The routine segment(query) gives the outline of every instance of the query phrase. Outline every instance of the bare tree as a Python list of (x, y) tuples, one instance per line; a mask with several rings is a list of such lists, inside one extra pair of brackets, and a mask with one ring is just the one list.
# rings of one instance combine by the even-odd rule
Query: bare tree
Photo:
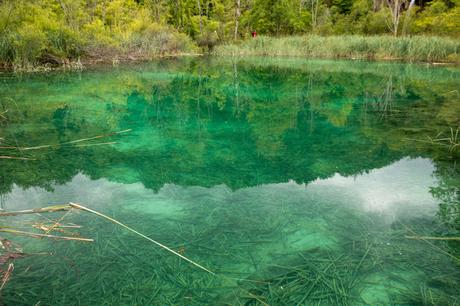
[(407, 9), (408, 13), (409, 14), (410, 14), (410, 10), (414, 4), (416, 0), (410, 0), (410, 2), (407, 0), (386, 0), (387, 7), (388, 7), (391, 13), (391, 19), (388, 25), (394, 36), (397, 36), (400, 22), (400, 19), (403, 14), (404, 10)]
[(200, 34), (204, 33), (203, 32), (202, 14), (201, 5), (201, 0), (197, 0), (197, 2), (199, 13), (199, 20), (200, 30)]
[(414, 3), (415, 5), (415, 0), (411, 0), (408, 7), (404, 21), (403, 30), (403, 34), (404, 36), (407, 32), (407, 29), (409, 21), (410, 21), (411, 13)]
[(317, 17), (319, 4), (319, 0), (310, 0), (311, 2), (311, 9), (312, 25), (311, 23), (312, 29), (315, 29), (317, 25)]
[(235, 25), (234, 36), (234, 40), (237, 40), (238, 34), (239, 18), (241, 14), (240, 7), (240, 0), (236, 0), (235, 17)]

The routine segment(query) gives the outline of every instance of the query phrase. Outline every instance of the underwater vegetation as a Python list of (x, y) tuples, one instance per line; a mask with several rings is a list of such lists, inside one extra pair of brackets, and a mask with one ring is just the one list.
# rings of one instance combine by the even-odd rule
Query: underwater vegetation
[[(51, 304), (93, 305), (206, 304), (234, 305), (397, 304), (455, 305), (459, 303), (459, 175), (457, 141), (459, 72), (457, 68), (381, 63), (248, 58), (239, 61), (206, 59), (163, 60), (147, 65), (120, 66), (116, 71), (102, 67), (82, 72), (25, 75), (1, 74), (0, 101), (8, 120), (1, 120), (1, 156), (18, 156), (29, 160), (1, 160), (0, 177), (1, 205), (6, 212), (73, 202), (113, 218), (213, 272), (209, 273), (110, 222), (74, 210), (65, 217), (66, 223), (79, 225), (78, 234), (95, 242), (41, 240), (24, 237), (16, 238), (26, 256), (14, 261), (14, 271), (0, 293), (6, 305)], [(34, 214), (0, 219), (9, 226), (50, 222)], [(63, 213), (51, 212), (45, 217), (58, 221)]]

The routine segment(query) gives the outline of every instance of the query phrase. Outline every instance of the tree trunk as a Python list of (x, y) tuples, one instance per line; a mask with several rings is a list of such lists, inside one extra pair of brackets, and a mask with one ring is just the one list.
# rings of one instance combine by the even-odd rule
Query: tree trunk
[(397, 36), (398, 32), (399, 20), (400, 19), (399, 8), (400, 5), (399, 0), (395, 0), (394, 4), (393, 13), (393, 32), (394, 36)]
[(408, 23), (410, 18), (411, 12), (411, 10), (414, 4), (415, 4), (415, 0), (411, 0), (409, 4), (409, 6), (406, 12), (406, 16), (404, 20), (403, 31), (403, 35), (406, 35), (407, 31)]
[(203, 32), (202, 14), (201, 5), (201, 0), (197, 0), (197, 2), (199, 13), (199, 20), (200, 30), (200, 34), (204, 33)]
[(312, 6), (311, 10), (312, 20), (312, 29), (315, 29), (317, 24), (317, 14), (318, 10), (319, 0), (311, 0), (311, 4)]
[[(407, 3), (406, 0), (387, 0), (387, 5), (391, 13), (391, 25), (389, 25), (390, 28), (394, 36), (397, 36), (399, 27), (400, 19), (402, 12), (402, 8), (405, 3)], [(409, 11), (412, 4), (413, 5), (414, 0), (411, 0), (411, 4), (409, 6)]]
[(234, 40), (236, 41), (238, 37), (238, 33), (239, 19), (241, 13), (240, 12), (240, 0), (236, 0), (235, 20)]

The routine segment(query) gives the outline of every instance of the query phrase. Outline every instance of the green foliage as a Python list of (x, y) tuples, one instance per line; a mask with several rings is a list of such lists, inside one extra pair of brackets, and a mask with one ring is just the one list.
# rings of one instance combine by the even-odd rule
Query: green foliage
[(14, 50), (14, 58), (15, 64), (21, 65), (34, 64), (38, 59), (38, 58), (46, 48), (46, 35), (40, 31), (35, 31), (34, 25), (27, 25), (22, 27), (16, 32), (12, 41), (13, 46)]
[(287, 34), (300, 33), (308, 31), (310, 27), (311, 13), (305, 10), (298, 0), (269, 0), (267, 1), (256, 1), (253, 8), (249, 10), (243, 15), (242, 22), (245, 31), (249, 32), (255, 30), (262, 34)]
[(57, 64), (76, 60), (80, 57), (92, 57), (108, 59), (133, 56), (145, 58), (159, 55), (189, 52), (195, 52), (195, 47), (189, 38), (167, 25), (155, 22), (155, 16), (143, 5), (133, 0), (96, 1), (84, 0), (75, 1), (67, 0), (55, 1), (51, 0), (19, 1), (8, 0), (0, 2), (0, 64), (21, 69), (46, 64)]
[[(24, 67), (47, 64), (51, 58), (55, 62), (66, 62), (76, 60), (81, 57), (103, 59), (140, 57), (145, 58), (159, 55), (197, 52), (196, 44), (204, 50), (212, 50), (215, 45), (242, 38), (250, 38), (253, 31), (263, 35), (276, 36), (309, 34), (328, 35), (378, 35), (394, 33), (396, 28), (399, 34), (426, 34), (440, 36), (460, 37), (460, 2), (456, 0), (435, 0), (431, 2), (421, 1), (408, 12), (409, 0), (402, 0), (405, 4), (398, 14), (398, 27), (393, 24), (394, 16), (387, 3), (377, 0), (152, 0), (2, 0), (0, 4), (0, 64), (7, 66)], [(360, 53), (365, 46), (353, 51), (339, 49), (342, 44), (357, 46), (357, 43), (338, 42), (329, 49), (340, 50), (339, 54)], [(424, 46), (422, 52), (427, 59), (440, 50), (438, 45)], [(371, 55), (381, 52), (384, 48), (379, 44), (371, 48)], [(315, 53), (321, 54), (328, 51), (321, 51), (322, 45), (317, 45)], [(303, 53), (301, 45), (299, 50), (293, 53)]]
[(436, 0), (431, 2), (427, 9), (420, 13), (418, 18), (415, 22), (414, 26), (414, 30), (418, 33), (429, 33), (441, 35), (454, 35), (458, 36), (460, 32), (460, 6), (456, 6), (450, 9), (444, 1)]

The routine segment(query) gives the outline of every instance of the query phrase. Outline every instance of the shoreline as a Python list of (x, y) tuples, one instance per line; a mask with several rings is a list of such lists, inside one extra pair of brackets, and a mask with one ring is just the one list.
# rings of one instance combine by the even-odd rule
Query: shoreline
[(167, 54), (151, 56), (140, 55), (128, 55), (124, 54), (120, 55), (101, 57), (84, 57), (73, 60), (67, 60), (69, 59), (61, 60), (65, 63), (61, 65), (46, 65), (48, 64), (25, 67), (16, 68), (13, 66), (8, 66), (0, 64), (0, 73), (35, 73), (57, 71), (72, 71), (83, 70), (90, 67), (107, 66), (112, 65), (114, 68), (120, 64), (135, 63), (139, 63), (153, 61), (159, 59), (190, 57), (198, 57), (204, 55), (200, 53), (175, 53), (173, 54)]
[[(58, 66), (52, 66), (42, 65), (19, 69), (0, 67), (0, 74), (7, 73), (33, 73), (74, 71), (83, 70), (91, 68), (104, 67), (116, 67), (119, 65), (146, 63), (157, 60), (190, 57), (202, 57), (207, 55), (205, 54), (171, 54), (165, 55), (151, 57), (123, 58), (115, 62), (114, 63), (113, 58), (83, 59), (78, 60), (69, 64)], [(401, 58), (391, 58), (387, 57), (377, 58), (378, 57), (368, 58), (338, 57), (310, 57), (304, 56), (282, 55), (252, 54), (245, 55), (233, 55), (230, 57), (237, 59), (242, 59), (254, 57), (265, 58), (301, 59), (310, 60), (326, 60), (349, 61), (360, 61), (378, 63), (378, 62), (387, 63), (392, 62), (402, 64), (411, 64), (428, 65), (436, 67), (460, 67), (460, 62), (430, 62), (424, 61), (408, 60)], [(213, 58), (224, 58), (229, 56), (221, 55), (209, 55)]]
[[(96, 56), (92, 56), (80, 57), (76, 59), (59, 59), (63, 64), (55, 65), (49, 63), (24, 67), (14, 67), (14, 65), (0, 64), (0, 74), (5, 73), (35, 73), (57, 71), (75, 71), (102, 66), (106, 67), (111, 66), (116, 67), (123, 64), (150, 62), (161, 59), (191, 57), (197, 57), (208, 56), (212, 58), (230, 58), (241, 59), (253, 57), (268, 58), (292, 58), (303, 59), (360, 61), (377, 62), (395, 62), (403, 64), (422, 64), (434, 66), (445, 66), (460, 67), (460, 59), (454, 60), (444, 60), (429, 61), (416, 59), (375, 54), (361, 55), (353, 54), (354, 50), (347, 55), (311, 56), (313, 55), (289, 52), (285, 52), (278, 50), (274, 52), (268, 52), (264, 50), (243, 50), (247, 45), (256, 42), (257, 44), (259, 38), (252, 40), (248, 40), (242, 41), (238, 44), (224, 44), (216, 46), (216, 49), (208, 53), (192, 53), (188, 52), (178, 53), (169, 53), (154, 55), (147, 55), (136, 53), (125, 53)], [(281, 40), (284, 38), (276, 37), (262, 37), (262, 39), (277, 40)], [(224, 52), (218, 51), (224, 49)]]

